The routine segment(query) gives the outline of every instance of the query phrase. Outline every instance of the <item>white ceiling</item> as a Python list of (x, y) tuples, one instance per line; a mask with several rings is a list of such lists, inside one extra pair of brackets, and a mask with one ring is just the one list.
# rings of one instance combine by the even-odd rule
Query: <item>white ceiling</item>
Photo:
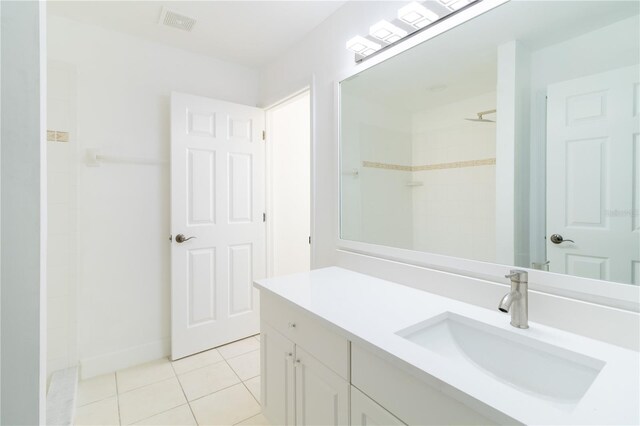
[[(64, 17), (141, 37), (153, 41), (228, 61), (253, 67), (261, 66), (276, 58), (317, 26), (346, 2), (344, 1), (324, 1), (48, 1), (48, 13)], [(194, 18), (197, 22), (191, 32), (184, 31), (158, 24), (163, 6), (183, 15)]]

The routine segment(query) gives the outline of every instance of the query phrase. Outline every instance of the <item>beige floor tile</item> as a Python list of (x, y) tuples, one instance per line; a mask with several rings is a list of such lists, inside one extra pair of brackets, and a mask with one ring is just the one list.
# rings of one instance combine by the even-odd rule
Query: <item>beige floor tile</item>
[(120, 417), (123, 424), (130, 424), (147, 418), (179, 406), (185, 404), (186, 400), (177, 378), (173, 377), (172, 378), (156, 383), (145, 386), (125, 393), (119, 394)]
[(189, 426), (193, 426), (197, 425), (188, 404), (185, 404), (154, 416), (137, 423), (135, 425), (149, 425), (162, 426), (166, 425)]
[(115, 374), (111, 373), (80, 381), (78, 385), (78, 394), (76, 404), (78, 407), (113, 396), (117, 394)]
[(191, 401), (204, 396), (236, 384), (240, 382), (240, 380), (231, 368), (224, 361), (219, 363), (213, 364), (178, 376), (180, 382), (188, 400)]
[(103, 400), (85, 405), (76, 409), (76, 416), (74, 422), (75, 425), (119, 425), (119, 418), (117, 398), (115, 396)]
[(175, 376), (172, 366), (168, 359), (165, 358), (150, 362), (119, 371), (116, 373), (118, 392), (121, 393), (164, 380)]
[(209, 365), (222, 361), (224, 360), (216, 349), (212, 349), (173, 362), (172, 364), (176, 374), (181, 374)]
[(267, 420), (264, 416), (263, 414), (258, 414), (258, 415), (250, 418), (237, 424), (237, 425), (248, 426), (270, 426), (269, 422)]
[(197, 421), (199, 425), (233, 425), (246, 419), (248, 419), (260, 413), (261, 408), (250, 393), (243, 384), (239, 384), (191, 402), (191, 406)]
[(229, 359), (249, 352), (254, 351), (260, 348), (260, 345), (258, 341), (252, 337), (250, 337), (245, 339), (222, 346), (217, 348), (220, 353), (225, 359)]
[(261, 400), (261, 383), (260, 376), (257, 376), (245, 381), (244, 383), (249, 390), (258, 402), (262, 401)]
[(257, 350), (226, 360), (240, 378), (243, 381), (247, 380), (260, 374), (260, 351)]

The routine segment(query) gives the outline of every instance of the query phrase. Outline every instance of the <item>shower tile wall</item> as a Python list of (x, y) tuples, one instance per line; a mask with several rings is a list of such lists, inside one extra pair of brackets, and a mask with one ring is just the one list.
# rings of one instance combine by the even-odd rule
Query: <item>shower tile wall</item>
[[(413, 172), (412, 180), (424, 183), (413, 189), (413, 209), (414, 249), (442, 254), (488, 261), (495, 261), (495, 164), (487, 164), (468, 167), (456, 167)], [(475, 117), (477, 112), (496, 108), (496, 92), (491, 92), (413, 114), (413, 166), (479, 160), (494, 159), (496, 155), (496, 123), (480, 123), (463, 120)], [(495, 114), (486, 118), (495, 119)]]
[(48, 338), (47, 371), (48, 377), (55, 371), (77, 364), (76, 323), (76, 229), (77, 149), (75, 129), (76, 120), (75, 111), (75, 87), (76, 75), (74, 69), (62, 63), (50, 62), (48, 66), (48, 106), (47, 129), (66, 136), (47, 141), (48, 241), (47, 280), (47, 334)]
[[(406, 171), (377, 169), (363, 166), (363, 162), (379, 162), (406, 165), (411, 165), (411, 123), (409, 115), (397, 108), (358, 98), (348, 93), (342, 93), (342, 100), (344, 109), (352, 112), (359, 119), (347, 120), (342, 128), (342, 192), (341, 196), (342, 204), (341, 230), (343, 238), (377, 244), (406, 248), (411, 248), (413, 235), (411, 213), (412, 193), (404, 186), (409, 179)], [(351, 174), (353, 170), (358, 170), (358, 175)]]

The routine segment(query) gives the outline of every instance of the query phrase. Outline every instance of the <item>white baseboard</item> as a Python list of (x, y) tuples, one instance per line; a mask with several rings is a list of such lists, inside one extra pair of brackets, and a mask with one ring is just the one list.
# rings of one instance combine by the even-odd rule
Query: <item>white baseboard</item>
[(165, 357), (169, 355), (170, 351), (170, 339), (166, 338), (145, 344), (106, 354), (80, 360), (81, 371), (81, 378), (85, 379), (100, 375), (114, 372), (118, 370)]

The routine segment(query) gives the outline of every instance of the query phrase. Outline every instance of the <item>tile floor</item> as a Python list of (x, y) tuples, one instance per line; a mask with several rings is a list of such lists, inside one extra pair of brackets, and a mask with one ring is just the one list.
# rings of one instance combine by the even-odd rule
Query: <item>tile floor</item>
[(166, 358), (83, 381), (79, 385), (75, 425), (269, 425), (260, 413), (260, 336), (254, 336), (173, 362)]

